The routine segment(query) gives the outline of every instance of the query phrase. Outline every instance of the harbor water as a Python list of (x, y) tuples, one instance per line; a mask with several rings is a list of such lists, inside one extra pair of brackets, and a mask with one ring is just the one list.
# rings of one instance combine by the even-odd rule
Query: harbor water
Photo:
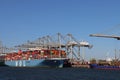
[(0, 67), (0, 80), (120, 80), (120, 70), (99, 70), (95, 69), (79, 68), (38, 68), (40, 67), (32, 68), (23, 68), (7, 67)]

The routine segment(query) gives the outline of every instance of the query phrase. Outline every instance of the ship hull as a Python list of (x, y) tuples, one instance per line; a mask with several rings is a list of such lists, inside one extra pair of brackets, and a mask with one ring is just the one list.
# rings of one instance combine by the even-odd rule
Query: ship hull
[(9, 61), (5, 61), (5, 64), (11, 67), (57, 67), (61, 68), (65, 65), (64, 64), (65, 59), (35, 59), (33, 60), (19, 60)]
[(90, 64), (90, 68), (95, 69), (102, 69), (115, 70), (120, 70), (120, 66), (116, 66), (106, 65), (102, 65), (94, 64)]

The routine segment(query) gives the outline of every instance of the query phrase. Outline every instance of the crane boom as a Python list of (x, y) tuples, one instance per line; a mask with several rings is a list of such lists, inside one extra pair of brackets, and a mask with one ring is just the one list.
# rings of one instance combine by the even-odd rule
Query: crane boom
[(101, 37), (110, 38), (114, 38), (118, 40), (120, 40), (120, 36), (113, 35), (109, 35), (99, 34), (90, 34), (91, 37)]

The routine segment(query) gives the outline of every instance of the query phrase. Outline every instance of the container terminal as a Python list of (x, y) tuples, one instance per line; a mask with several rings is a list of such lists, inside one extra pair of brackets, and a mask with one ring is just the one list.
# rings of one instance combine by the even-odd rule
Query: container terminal
[(28, 41), (22, 44), (14, 46), (13, 48), (8, 48), (1, 46), (1, 56), (4, 55), (5, 55), (5, 63), (7, 66), (18, 67), (29, 67), (42, 66), (46, 66), (48, 67), (52, 65), (53, 66), (61, 67), (65, 66), (62, 64), (66, 63), (65, 61), (67, 60), (67, 64), (68, 64), (72, 67), (89, 67), (88, 63), (85, 59), (83, 54), (81, 54), (81, 47), (86, 47), (90, 49), (92, 48), (92, 45), (90, 44), (86, 41), (80, 41), (75, 38), (72, 34), (69, 34), (63, 35), (59, 33), (55, 34), (57, 35), (51, 36), (49, 35), (41, 37), (33, 41)]

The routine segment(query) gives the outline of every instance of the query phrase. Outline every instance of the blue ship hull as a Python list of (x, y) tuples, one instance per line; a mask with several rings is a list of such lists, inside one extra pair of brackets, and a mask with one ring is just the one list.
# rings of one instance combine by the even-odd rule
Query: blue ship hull
[(17, 60), (9, 61), (5, 61), (5, 63), (7, 66), (14, 67), (57, 67), (62, 68), (64, 64), (65, 59), (35, 59), (33, 60)]
[(120, 70), (120, 66), (116, 66), (108, 65), (102, 65), (94, 64), (90, 64), (90, 68), (97, 69), (111, 69), (116, 70)]

